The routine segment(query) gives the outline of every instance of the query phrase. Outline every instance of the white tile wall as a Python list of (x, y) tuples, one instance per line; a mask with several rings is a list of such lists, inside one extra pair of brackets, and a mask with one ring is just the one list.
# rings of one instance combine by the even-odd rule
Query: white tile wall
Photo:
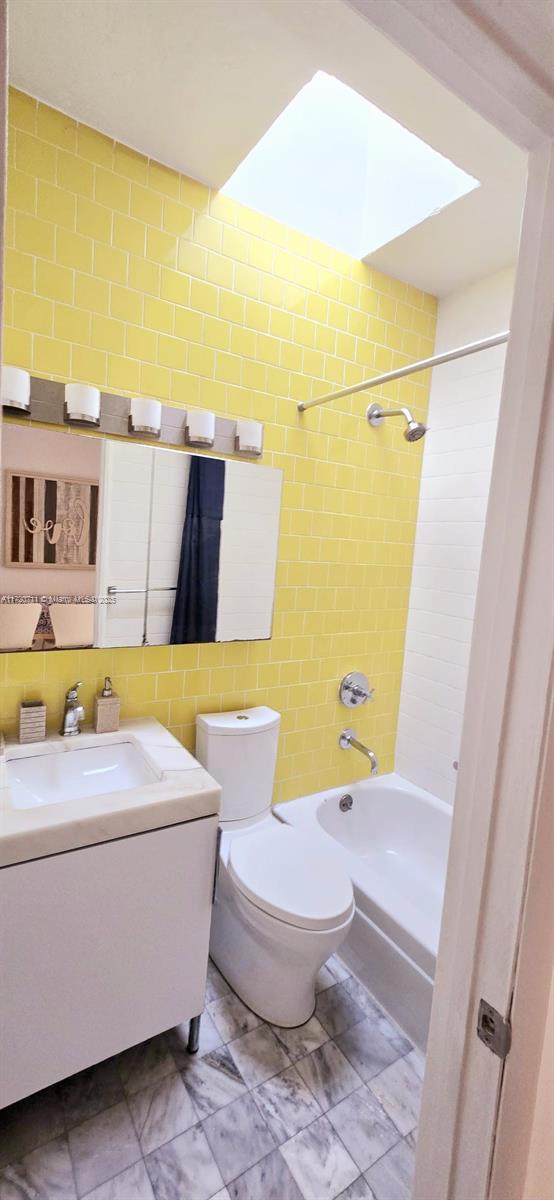
[[(108, 587), (144, 589), (147, 569), (147, 554), (153, 451), (151, 447), (105, 439), (102, 444), (102, 464), (100, 488), (99, 552), (97, 570), (98, 592), (101, 597), (105, 595)], [(136, 595), (120, 595), (115, 604), (98, 605), (95, 641), (100, 646), (119, 646), (142, 645), (145, 597), (143, 592)]]
[(163, 645), (169, 642), (175, 597), (175, 591), (168, 592), (156, 591), (157, 588), (176, 587), (183, 529), (186, 510), (191, 455), (155, 447), (154, 451), (153, 486), (148, 606), (146, 626), (148, 645)]
[(221, 532), (218, 609), (216, 641), (269, 638), (271, 634), (278, 544), (282, 473), (279, 469), (256, 467), (252, 464), (228, 460), (226, 467), (224, 508)]
[[(452, 763), (458, 759), (479, 566), (497, 424), (505, 353), (503, 346), (438, 367), (433, 373), (427, 433), (425, 441), (396, 748), (396, 770), (408, 779), (452, 804), (457, 780)], [(508, 329), (515, 272), (509, 268), (439, 302), (436, 353)]]

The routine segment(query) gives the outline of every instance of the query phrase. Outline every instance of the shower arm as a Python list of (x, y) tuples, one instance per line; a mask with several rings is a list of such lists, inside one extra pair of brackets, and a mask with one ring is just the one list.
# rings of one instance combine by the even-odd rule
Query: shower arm
[(382, 386), (387, 383), (435, 366), (482, 351), (507, 342), (509, 338), (509, 330), (501, 333), (413, 363), (389, 372), (380, 375), (356, 385), (297, 404), (298, 411), (303, 412), (315, 406), (348, 396), (369, 389)]

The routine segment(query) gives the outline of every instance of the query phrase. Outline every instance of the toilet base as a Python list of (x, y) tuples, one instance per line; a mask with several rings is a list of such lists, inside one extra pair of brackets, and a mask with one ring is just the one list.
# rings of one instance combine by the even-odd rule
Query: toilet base
[(265, 1021), (278, 1026), (291, 1028), (305, 1023), (312, 1016), (315, 1005), (315, 983), (319, 969), (337, 949), (349, 932), (354, 912), (338, 926), (330, 930), (306, 930), (280, 921), (259, 909), (240, 893), (229, 876), (225, 864), (221, 862), (217, 897), (213, 911), (210, 945), (210, 954), (217, 966), (234, 990), (247, 1006)]

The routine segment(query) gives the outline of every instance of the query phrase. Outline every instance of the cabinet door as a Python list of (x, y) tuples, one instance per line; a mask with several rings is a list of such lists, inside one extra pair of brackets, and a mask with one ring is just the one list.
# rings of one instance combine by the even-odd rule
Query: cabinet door
[(0, 869), (0, 1108), (16, 1100), (200, 1013), (203, 1009), (218, 817), (214, 816)]

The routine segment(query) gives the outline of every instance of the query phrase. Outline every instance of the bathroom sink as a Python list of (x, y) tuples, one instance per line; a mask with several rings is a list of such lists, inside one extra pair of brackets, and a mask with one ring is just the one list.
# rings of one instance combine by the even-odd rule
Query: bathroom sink
[(13, 808), (26, 809), (141, 787), (159, 780), (160, 776), (145, 760), (132, 741), (121, 741), (114, 744), (72, 748), (67, 752), (51, 753), (12, 760), (6, 764)]

